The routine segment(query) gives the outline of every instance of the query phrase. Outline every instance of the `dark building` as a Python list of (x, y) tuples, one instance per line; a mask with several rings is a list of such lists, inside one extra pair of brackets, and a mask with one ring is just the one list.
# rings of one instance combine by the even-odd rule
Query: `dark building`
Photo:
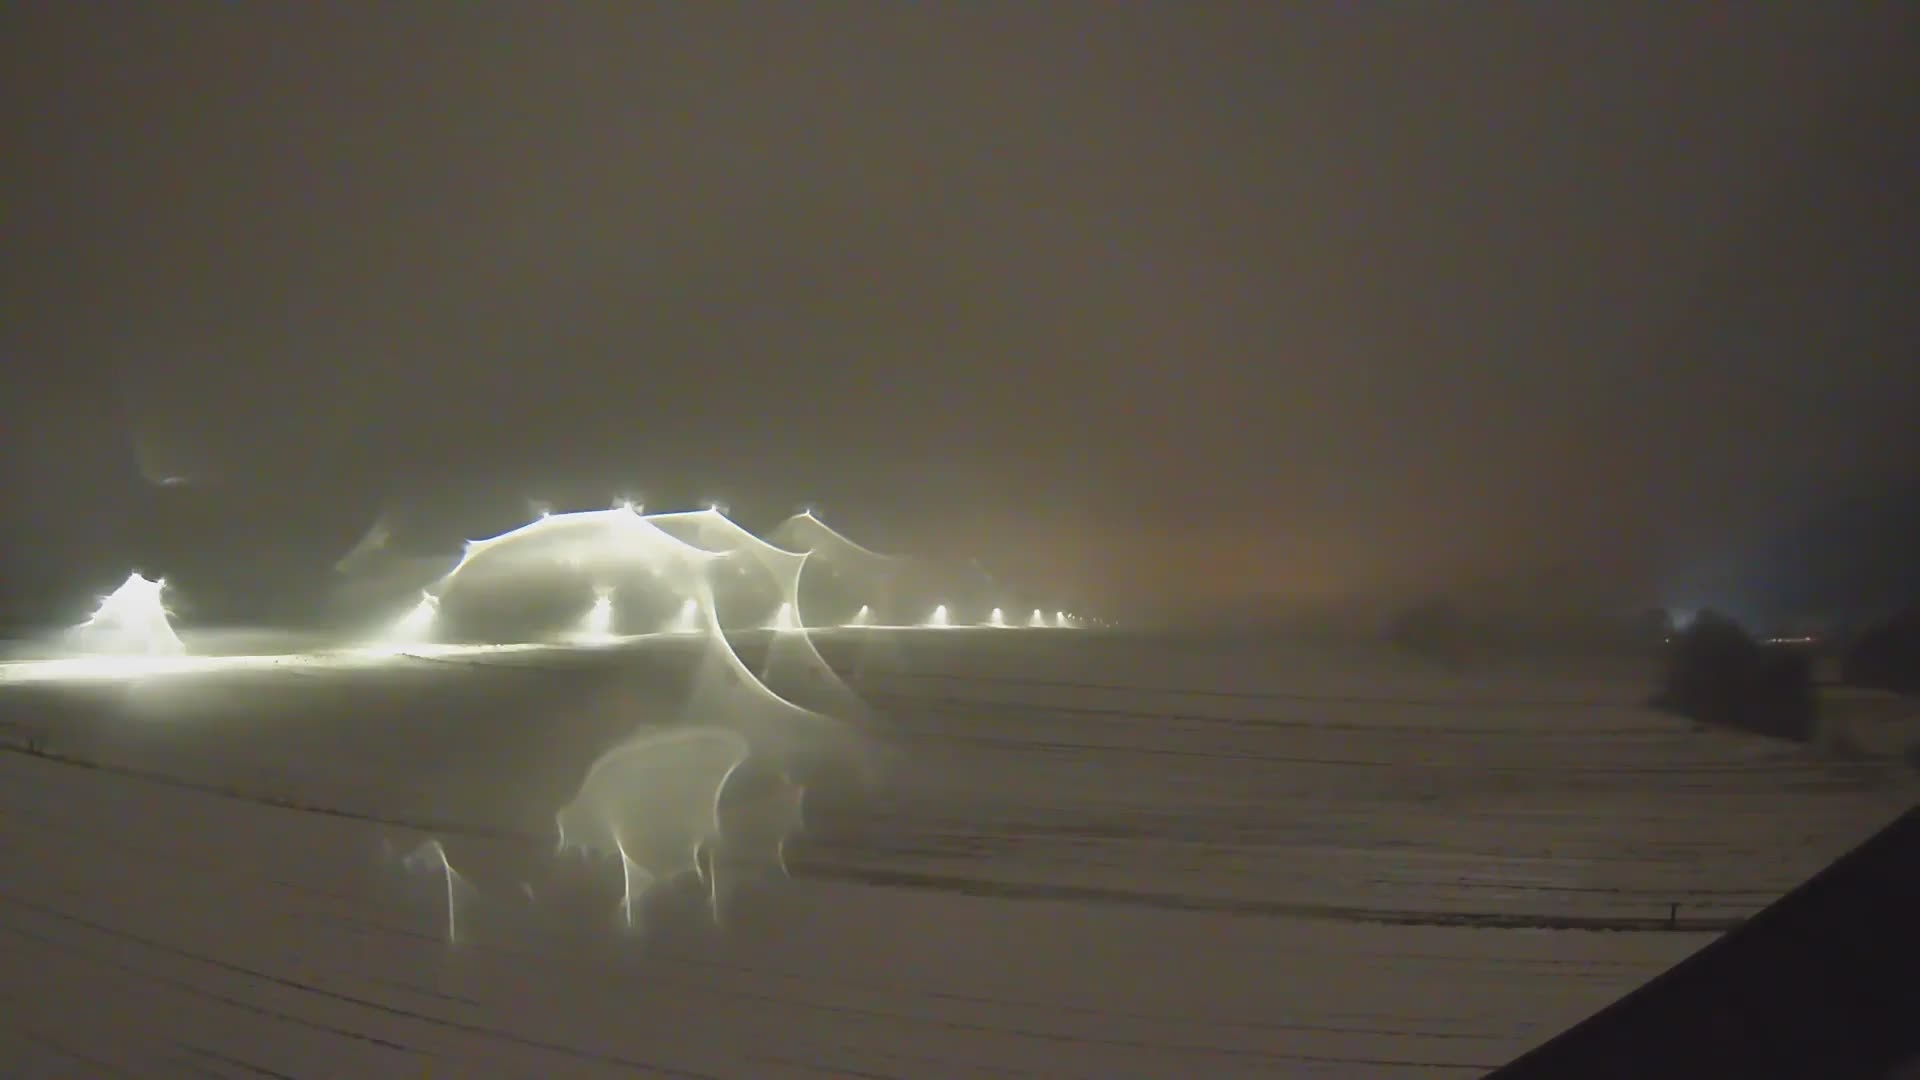
[(1915, 809), (1745, 923), (1621, 1000), (1493, 1074), (1493, 1080), (1557, 1080), (1740, 1077), (1896, 1080), (1920, 1074), (1920, 916), (1920, 811)]

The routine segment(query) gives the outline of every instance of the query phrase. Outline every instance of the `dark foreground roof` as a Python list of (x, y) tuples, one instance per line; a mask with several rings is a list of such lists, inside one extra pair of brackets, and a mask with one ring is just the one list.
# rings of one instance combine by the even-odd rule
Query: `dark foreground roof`
[(1498, 1080), (1677, 1077), (1817, 1077), (1826, 1080), (1920, 1076), (1920, 873), (1920, 809), (1915, 809), (1745, 923), (1634, 992), (1491, 1075)]

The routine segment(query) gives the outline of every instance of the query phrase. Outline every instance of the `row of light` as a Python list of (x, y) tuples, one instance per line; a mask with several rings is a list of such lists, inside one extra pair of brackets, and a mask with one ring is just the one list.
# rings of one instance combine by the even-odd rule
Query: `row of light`
[[(603, 515), (608, 511), (581, 511), (557, 515), (550, 510), (541, 508), (535, 522), (485, 540), (469, 541), (462, 561), (449, 576), (456, 574), (479, 552), (563, 517), (573, 519)], [(574, 637), (587, 640), (612, 639), (613, 609), (610, 589), (598, 588), (594, 604), (583, 617)], [(394, 636), (403, 640), (418, 639), (432, 623), (436, 601), (430, 592), (394, 629)], [(1082, 625), (1084, 620), (1064, 612), (1055, 612), (1050, 623), (1044, 612), (1036, 608), (1026, 622), (1026, 626), (1066, 628)], [(799, 631), (803, 629), (792, 602), (783, 603), (766, 628), (775, 631)], [(946, 604), (939, 604), (920, 626), (945, 629), (954, 625)], [(615, 500), (611, 512), (645, 518), (643, 506), (629, 496)], [(697, 610), (690, 600), (674, 630), (697, 629)], [(871, 609), (864, 605), (845, 628), (875, 627)], [(1011, 625), (1002, 609), (994, 608), (984, 626), (1005, 627)], [(708, 511), (725, 519), (726, 507), (715, 502)], [(810, 507), (799, 515), (825, 527)], [(849, 544), (853, 543), (829, 528), (829, 533)]]
[[(104, 600), (82, 629), (97, 629), (117, 635), (125, 651), (175, 654), (184, 651), (169, 623), (167, 610), (161, 600), (164, 580), (149, 580), (136, 573)], [(397, 645), (426, 643), (438, 618), (439, 598), (429, 591), (391, 627), (385, 639)], [(574, 637), (586, 642), (615, 640), (613, 590), (603, 586), (595, 590), (594, 601), (580, 619)], [(698, 603), (689, 597), (663, 631), (679, 633), (697, 632), (700, 627)], [(766, 628), (778, 632), (804, 631), (792, 602), (782, 603)], [(1030, 628), (1069, 628), (1077, 622), (1065, 612), (1054, 612), (1050, 622), (1043, 611), (1035, 608), (1025, 623)], [(937, 605), (921, 625), (928, 628), (956, 628), (946, 604)], [(845, 626), (849, 628), (874, 628), (872, 608), (864, 604)], [(1002, 608), (995, 607), (983, 625), (1002, 629), (1011, 625)]]
[[(548, 647), (532, 643), (513, 645), (440, 645), (431, 640), (439, 612), (439, 597), (427, 592), (377, 640), (356, 647), (299, 655), (191, 656), (172, 628), (161, 596), (165, 582), (135, 574), (103, 601), (93, 616), (75, 630), (85, 632), (84, 655), (59, 660), (10, 662), (0, 666), (0, 682), (62, 680), (229, 668), (269, 667), (285, 662), (318, 662), (391, 656), (412, 652), (486, 652)], [(628, 638), (614, 632), (614, 593), (601, 588), (566, 640), (576, 644), (613, 644)], [(697, 635), (704, 626), (698, 601), (688, 598), (660, 632), (677, 635)], [(766, 627), (773, 631), (804, 631), (792, 603), (782, 604)], [(1043, 612), (1035, 609), (1027, 626), (1067, 628), (1083, 624), (1079, 617), (1056, 611), (1050, 623)], [(849, 629), (909, 629), (913, 627), (876, 625), (871, 608), (864, 605), (845, 627)], [(937, 629), (957, 628), (946, 605), (938, 605), (921, 627)], [(1002, 609), (995, 609), (983, 627), (1011, 626)]]
[[(619, 639), (613, 630), (613, 591), (604, 587), (596, 589), (594, 602), (582, 617), (572, 637), (584, 643), (606, 642)], [(397, 644), (412, 644), (426, 642), (438, 614), (438, 598), (427, 592), (415, 606), (395, 624), (387, 638)], [(664, 630), (670, 633), (693, 633), (699, 630), (699, 612), (696, 600), (686, 599), (676, 616)], [(777, 632), (805, 631), (791, 602), (783, 602), (765, 629)], [(1031, 628), (1072, 628), (1076, 621), (1064, 612), (1054, 612), (1051, 622), (1042, 610), (1034, 609), (1026, 623)], [(921, 627), (939, 629), (956, 628), (946, 604), (936, 606)], [(849, 629), (876, 628), (870, 606), (864, 605), (844, 627)], [(994, 608), (984, 626), (1002, 628), (1011, 627), (1002, 608)]]
[[(397, 621), (386, 639), (396, 645), (420, 644), (428, 640), (438, 614), (438, 597), (426, 592), (417, 604)], [(583, 615), (572, 636), (581, 643), (603, 643), (620, 638), (613, 630), (614, 614), (612, 589), (596, 588), (594, 602)], [(686, 599), (673, 620), (663, 630), (670, 633), (693, 633), (699, 630), (699, 610), (696, 600)], [(798, 632), (807, 629), (799, 621), (794, 605), (783, 601), (766, 628), (776, 632)], [(1054, 612), (1051, 621), (1042, 610), (1034, 608), (1026, 623), (1031, 628), (1072, 628), (1077, 621), (1064, 612)], [(946, 604), (936, 606), (921, 626), (938, 629), (956, 628)], [(871, 607), (864, 604), (845, 627), (850, 629), (875, 628)], [(1012, 625), (1001, 608), (994, 608), (984, 626), (1006, 629)]]
[[(186, 651), (173, 630), (161, 595), (166, 586), (163, 579), (148, 579), (136, 572), (102, 602), (80, 629), (109, 652), (155, 655), (179, 655)], [(413, 607), (388, 627), (384, 643), (403, 646), (426, 643), (437, 620), (439, 597), (428, 590)], [(589, 642), (615, 638), (612, 588), (601, 587), (576, 629), (575, 638)], [(480, 551), (555, 517), (544, 509), (534, 523), (484, 541), (469, 542), (462, 566)], [(767, 627), (775, 632), (804, 630), (792, 602), (783, 603)], [(692, 632), (700, 629), (697, 603), (689, 599), (667, 631)], [(1082, 620), (1056, 611), (1050, 624), (1044, 612), (1036, 608), (1026, 622), (1027, 627), (1072, 627)], [(946, 604), (939, 604), (920, 626), (944, 629), (955, 625)], [(863, 605), (847, 627), (874, 627), (871, 608)], [(615, 513), (641, 515), (641, 507), (631, 499), (620, 499), (612, 505)], [(994, 608), (984, 626), (1005, 627), (1011, 625), (1002, 608)], [(803, 515), (818, 522), (809, 508)], [(716, 504), (712, 512), (724, 514), (723, 508)]]
[[(1034, 609), (1025, 625), (1032, 628), (1068, 628), (1076, 625), (1077, 620), (1063, 612), (1054, 612), (1051, 623), (1042, 609)], [(942, 604), (935, 607), (927, 620), (922, 625), (929, 628), (954, 628), (957, 624), (953, 623), (947, 605)], [(1011, 626), (1002, 608), (997, 607), (992, 610), (986, 623), (977, 625), (999, 628), (1006, 628)], [(871, 626), (870, 611), (864, 605), (850, 626)]]

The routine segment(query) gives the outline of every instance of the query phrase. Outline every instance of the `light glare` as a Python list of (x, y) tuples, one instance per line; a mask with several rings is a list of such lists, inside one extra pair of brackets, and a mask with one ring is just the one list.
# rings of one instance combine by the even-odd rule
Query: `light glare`
[(770, 623), (769, 628), (775, 631), (784, 632), (798, 631), (802, 629), (797, 617), (794, 606), (791, 602), (783, 602), (780, 606)]
[(73, 631), (84, 651), (102, 654), (146, 656), (179, 656), (185, 653), (185, 647), (173, 629), (161, 595), (166, 587), (164, 579), (148, 579), (135, 571), (112, 593), (102, 598), (94, 614)]
[(583, 616), (576, 632), (577, 639), (585, 642), (596, 643), (610, 641), (613, 637), (613, 606), (612, 589), (605, 587), (596, 588), (593, 604)]

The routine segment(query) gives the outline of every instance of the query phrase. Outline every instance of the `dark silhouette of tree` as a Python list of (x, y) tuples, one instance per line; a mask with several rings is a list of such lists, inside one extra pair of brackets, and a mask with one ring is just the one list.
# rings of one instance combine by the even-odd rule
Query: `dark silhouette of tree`
[(1911, 694), (1920, 693), (1920, 608), (1916, 608), (1871, 629), (1860, 636), (1842, 657), (1841, 678), (1849, 684)]
[(1652, 704), (1702, 723), (1729, 727), (1806, 742), (1814, 736), (1817, 713), (1810, 656), (1802, 649), (1763, 646), (1746, 633), (1735, 621), (1717, 612), (1704, 611), (1684, 629), (1674, 634), (1664, 684)]

